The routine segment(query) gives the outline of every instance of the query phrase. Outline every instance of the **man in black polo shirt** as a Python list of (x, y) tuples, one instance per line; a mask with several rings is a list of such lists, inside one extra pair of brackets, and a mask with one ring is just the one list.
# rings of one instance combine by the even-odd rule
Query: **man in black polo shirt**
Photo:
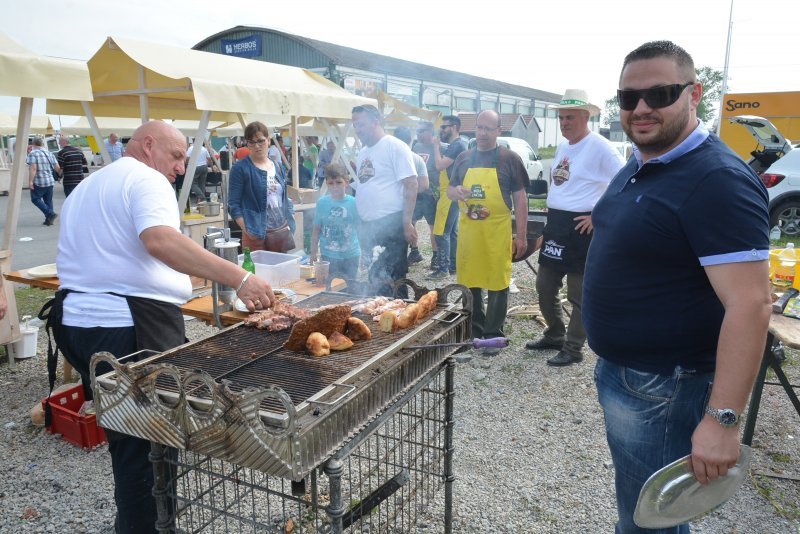
[(88, 168), (87, 161), (81, 149), (70, 145), (69, 137), (62, 134), (59, 138), (59, 145), (61, 148), (57, 154), (57, 160), (62, 170), (62, 182), (64, 189), (65, 195), (67, 198), (70, 194), (84, 178), (84, 168)]
[[(584, 280), (583, 317), (590, 347), (599, 355), (595, 376), (599, 400), (604, 412), (607, 436), (615, 468), (618, 517), (617, 532), (640, 532), (632, 517), (642, 485), (653, 472), (690, 452), (693, 474), (702, 485), (724, 475), (736, 463), (739, 453), (738, 417), (743, 410), (760, 363), (769, 319), (767, 190), (749, 167), (696, 119), (702, 93), (690, 55), (669, 40), (643, 44), (624, 59), (618, 93), (622, 126), (634, 145), (634, 155), (612, 181), (593, 211), (594, 235), (589, 251)], [(658, 532), (688, 532), (687, 524)]]

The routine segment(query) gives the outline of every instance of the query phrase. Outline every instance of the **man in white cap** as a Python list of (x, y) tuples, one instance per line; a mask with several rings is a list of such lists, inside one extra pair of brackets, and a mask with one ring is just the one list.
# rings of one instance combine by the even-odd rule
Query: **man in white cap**
[[(605, 138), (589, 129), (589, 121), (592, 116), (599, 115), (600, 109), (589, 101), (586, 91), (568, 88), (558, 107), (561, 132), (565, 139), (557, 148), (551, 173), (552, 185), (547, 198), (548, 216), (539, 257), (539, 272), (535, 282), (541, 311), (548, 326), (542, 338), (525, 344), (527, 349), (554, 349), (560, 351), (546, 362), (552, 366), (565, 366), (582, 361), (582, 350), (586, 337), (581, 316), (583, 273), (593, 229), (591, 215), (592, 209), (604, 192), (609, 182), (624, 165), (624, 160)], [(565, 325), (559, 292), (566, 274), (567, 282), (567, 298), (572, 307), (569, 325)]]

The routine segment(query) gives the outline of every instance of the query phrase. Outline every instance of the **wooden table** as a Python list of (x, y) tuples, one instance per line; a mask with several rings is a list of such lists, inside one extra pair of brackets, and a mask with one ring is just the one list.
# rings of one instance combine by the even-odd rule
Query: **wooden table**
[[(213, 306), (213, 300), (211, 295), (206, 295), (189, 301), (181, 307), (182, 312), (186, 315), (194, 317), (212, 324), (214, 323)], [(295, 291), (299, 299), (306, 298), (326, 290), (325, 286), (318, 286), (306, 280), (301, 279), (284, 286), (288, 289)], [(249, 313), (232, 310), (220, 313), (220, 321), (225, 327), (243, 321), (249, 314)], [(343, 289), (346, 286), (344, 280), (334, 279), (330, 289), (336, 291)]]
[[(747, 445), (751, 445), (764, 385), (781, 385), (792, 403), (799, 416), (800, 414), (800, 402), (794, 390), (795, 386), (790, 383), (781, 367), (781, 360), (777, 356), (773, 346), (776, 340), (791, 348), (800, 349), (800, 320), (784, 316), (780, 314), (772, 314), (761, 366), (755, 382), (749, 405), (742, 442)], [(778, 378), (778, 382), (765, 382), (767, 368), (771, 368)]]
[[(189, 300), (181, 308), (182, 313), (210, 323), (214, 323), (213, 302), (211, 295), (206, 295)], [(42, 289), (59, 290), (60, 281), (57, 277), (49, 278), (36, 278), (29, 276), (26, 270), (8, 272), (5, 276), (7, 280)], [(284, 286), (296, 292), (299, 298), (304, 298), (325, 291), (325, 287), (316, 285), (306, 280), (302, 279)], [(219, 314), (222, 325), (230, 325), (242, 321), (249, 314), (233, 310)], [(336, 278), (331, 284), (331, 290), (338, 291), (345, 287), (345, 281)]]

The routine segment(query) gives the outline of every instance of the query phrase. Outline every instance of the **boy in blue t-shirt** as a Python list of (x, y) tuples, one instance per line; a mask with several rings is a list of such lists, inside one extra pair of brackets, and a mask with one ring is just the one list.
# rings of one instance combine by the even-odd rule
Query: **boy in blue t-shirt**
[(357, 233), (357, 228), (360, 221), (358, 217), (355, 198), (344, 193), (349, 182), (346, 169), (341, 164), (330, 164), (324, 168), (325, 177), (328, 193), (318, 200), (313, 223), (310, 258), (312, 262), (318, 260), (318, 250), (321, 251), (321, 259), (330, 262), (329, 273), (342, 276), (346, 280), (355, 280), (357, 276), (360, 256), (360, 249)]

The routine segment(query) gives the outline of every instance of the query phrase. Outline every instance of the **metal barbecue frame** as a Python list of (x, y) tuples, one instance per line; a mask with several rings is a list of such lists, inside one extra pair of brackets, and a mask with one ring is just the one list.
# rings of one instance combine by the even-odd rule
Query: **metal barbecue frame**
[[(91, 361), (92, 378), (98, 422), (101, 426), (151, 441), (156, 483), (154, 493), (159, 504), (159, 529), (163, 532), (284, 532), (289, 520), (303, 532), (342, 532), (352, 525), (380, 525), (378, 532), (407, 532), (436, 490), (445, 485), (445, 532), (451, 532), (452, 515), (453, 387), (453, 347), (437, 346), (464, 341), (470, 337), (471, 294), (464, 286), (452, 285), (439, 290), (439, 304), (432, 318), (412, 329), (378, 337), (382, 345), (359, 364), (349, 361), (339, 377), (308, 397), (290, 381), (288, 391), (272, 383), (254, 387), (242, 372), (279, 357), (293, 357), (281, 348), (288, 334), (275, 335), (262, 354), (241, 354), (224, 360), (229, 368), (214, 376), (181, 360), (181, 354), (216, 343), (226, 347), (226, 337), (248, 331), (237, 325), (215, 335), (124, 366), (108, 354), (96, 354)], [(307, 306), (339, 303), (351, 296), (324, 292), (302, 302)], [(393, 451), (414, 451), (413, 458), (381, 462), (377, 458), (389, 458)], [(294, 355), (316, 365), (334, 365), (335, 357), (315, 359)], [(109, 363), (114, 371), (95, 377), (96, 365)], [(417, 404), (435, 406), (435, 413), (415, 413)], [(414, 291), (415, 299), (428, 290), (404, 280)], [(251, 504), (245, 511), (240, 501), (245, 499)], [(424, 348), (404, 349), (419, 344), (431, 345)], [(439, 400), (418, 401), (425, 396)]]
[(298, 483), (190, 451), (168, 454), (168, 448), (153, 442), (151, 456), (156, 475), (154, 491), (159, 511), (158, 532), (165, 533), (265, 532), (302, 534), (307, 533), (377, 532), (386, 533), (413, 532), (418, 526), (423, 532), (430, 519), (424, 515), (438, 491), (444, 486), (443, 532), (452, 533), (454, 390), (454, 359), (449, 358), (429, 371), (334, 453), (329, 459)]

